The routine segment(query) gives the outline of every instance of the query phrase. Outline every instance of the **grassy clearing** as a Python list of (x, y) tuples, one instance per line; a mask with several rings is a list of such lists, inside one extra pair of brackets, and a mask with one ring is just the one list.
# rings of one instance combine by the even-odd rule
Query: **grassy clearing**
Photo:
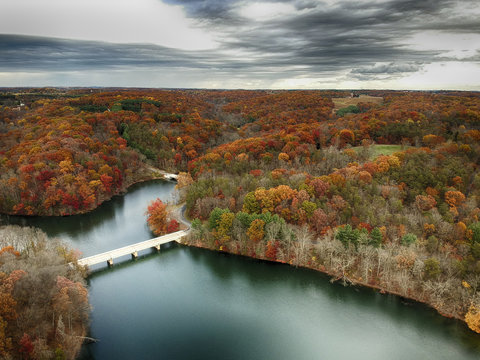
[[(410, 146), (394, 145), (374, 145), (369, 148), (373, 151), (370, 157), (371, 161), (381, 155), (391, 155), (395, 153), (396, 152), (402, 151), (408, 148)], [(353, 150), (358, 151), (363, 148), (361, 147), (363, 146), (352, 147)]]
[(359, 97), (355, 97), (353, 98), (349, 97), (339, 98), (332, 98), (332, 102), (333, 101), (335, 106), (334, 111), (352, 105), (356, 105), (361, 102), (365, 103), (369, 103), (382, 104), (383, 102), (383, 98), (381, 97), (375, 97), (367, 95), (360, 95)]

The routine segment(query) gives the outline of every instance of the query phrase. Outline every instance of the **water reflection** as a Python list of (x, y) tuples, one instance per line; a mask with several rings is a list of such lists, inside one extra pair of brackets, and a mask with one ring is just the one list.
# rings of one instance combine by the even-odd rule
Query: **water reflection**
[[(247, 282), (252, 289), (265, 289), (277, 287), (280, 281), (282, 286), (288, 287), (290, 292), (305, 292), (312, 297), (327, 297), (331, 303), (340, 304), (346, 308), (352, 307), (357, 308), (359, 312), (380, 311), (385, 315), (391, 317), (400, 327), (404, 324), (414, 327), (419, 336), (427, 329), (435, 332), (440, 336), (447, 338), (453, 335), (458, 336), (467, 348), (480, 353), (480, 338), (468, 329), (464, 323), (453, 319), (448, 319), (439, 315), (435, 310), (423, 304), (401, 298), (393, 295), (381, 294), (377, 291), (363, 287), (343, 286), (340, 282), (330, 283), (330, 277), (313, 270), (293, 267), (286, 264), (274, 263), (222, 253), (214, 253), (216, 256), (207, 256), (202, 252), (197, 252), (197, 249), (185, 249), (191, 254), (191, 258), (197, 263), (208, 267), (212, 274), (220, 281), (227, 283), (233, 283), (238, 280)], [(255, 264), (257, 270), (253, 272), (244, 271), (245, 263)], [(411, 317), (412, 312), (418, 315)]]
[(115, 217), (116, 211), (123, 211), (125, 201), (123, 196), (116, 196), (104, 203), (94, 210), (95, 216), (90, 213), (72, 216), (56, 217), (43, 217), (35, 216), (31, 217), (17, 216), (8, 216), (7, 223), (23, 226), (32, 226), (40, 228), (47, 233), (51, 237), (61, 237), (66, 234), (71, 238), (79, 238), (83, 234), (91, 231), (103, 225), (104, 222), (111, 222)]
[(150, 201), (158, 197), (165, 201), (169, 199), (174, 187), (173, 183), (158, 180), (145, 183), (136, 184), (129, 188), (129, 193), (125, 196), (115, 196), (90, 213), (72, 216), (60, 217), (38, 217), (4, 216), (2, 221), (23, 226), (33, 226), (41, 228), (51, 237), (60, 237), (72, 247), (82, 252), (84, 256), (92, 255), (151, 238), (152, 234), (147, 226), (145, 212)]
[[(155, 254), (94, 273), (91, 278), (92, 299), (95, 309), (91, 336), (102, 338), (102, 342), (86, 346), (99, 359), (130, 359), (137, 352), (141, 358), (192, 359), (274, 359), (311, 358), (334, 359), (348, 358), (365, 359), (477, 359), (480, 353), (477, 347), (479, 338), (456, 321), (443, 318), (430, 309), (418, 304), (404, 305), (398, 297), (383, 295), (368, 289), (349, 287), (330, 283), (327, 277), (314, 271), (213, 252), (206, 250), (174, 245)], [(117, 309), (129, 309), (123, 320), (114, 319), (106, 314), (111, 306)], [(135, 337), (135, 343), (121, 343), (118, 338)], [(111, 352), (110, 342), (115, 343), (121, 350)], [(121, 328), (127, 322), (129, 328)]]

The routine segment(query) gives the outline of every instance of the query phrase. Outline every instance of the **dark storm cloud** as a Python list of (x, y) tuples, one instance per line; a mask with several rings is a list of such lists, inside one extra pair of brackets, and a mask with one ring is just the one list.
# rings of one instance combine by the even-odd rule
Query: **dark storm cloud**
[(221, 19), (224, 21), (229, 21), (231, 25), (238, 20), (231, 10), (237, 1), (235, 0), (186, 0), (184, 1), (170, 0), (163, 1), (168, 4), (180, 5), (184, 7), (188, 15), (198, 20), (203, 20), (214, 21)]
[(403, 14), (412, 13), (428, 14), (431, 15), (436, 14), (444, 8), (453, 5), (459, 1), (455, 0), (424, 0), (420, 1), (416, 0), (394, 0), (386, 3), (386, 10), (391, 11), (398, 12)]
[[(435, 29), (436, 26), (429, 26), (425, 24), (426, 20), (439, 20), (437, 16), (442, 12), (442, 5), (446, 6), (450, 1), (435, 1), (436, 7), (429, 1), (421, 7), (417, 6), (407, 10), (406, 4), (411, 1), (395, 1), (380, 5), (372, 2), (341, 3), (333, 7), (323, 7), (317, 6), (315, 10), (290, 16), (276, 20), (272, 20), (259, 25), (250, 24), (250, 29), (239, 33), (235, 36), (236, 40), (247, 39), (246, 47), (262, 49), (270, 42), (282, 43), (282, 40), (297, 40), (303, 49), (310, 46), (323, 48), (323, 44), (328, 46), (341, 47), (346, 44), (351, 47), (355, 46), (359, 47), (386, 48), (399, 51), (399, 40), (412, 33), (415, 27), (430, 28)], [(417, 14), (420, 8), (424, 10), (421, 14)], [(444, 22), (443, 26), (447, 26), (448, 22)], [(239, 43), (234, 41), (233, 44)]]
[[(383, 2), (367, 1), (339, 1), (331, 5), (327, 2), (311, 0), (262, 0), (261, 3), (282, 4), (290, 4), (298, 10), (310, 10), (315, 9), (316, 11), (305, 16), (294, 17), (290, 20), (299, 19), (299, 25), (312, 25), (316, 27), (328, 24), (335, 24), (339, 26), (355, 27), (357, 24), (388, 23), (392, 20), (400, 20), (418, 22), (418, 19), (407, 18), (410, 16), (419, 16), (423, 18), (427, 16), (435, 16), (441, 13), (447, 13), (450, 8), (459, 2), (455, 0), (395, 0)], [(180, 5), (185, 8), (188, 15), (197, 20), (206, 20), (227, 26), (231, 25), (230, 20), (246, 23), (246, 19), (242, 18), (237, 12), (239, 6), (249, 3), (241, 0), (165, 0), (170, 4)], [(475, 0), (464, 0), (463, 4), (475, 4)], [(373, 14), (366, 12), (374, 10)], [(309, 18), (314, 21), (309, 23)]]
[(188, 54), (188, 52), (149, 44), (117, 44), (89, 41), (70, 40), (16, 35), (0, 35), (0, 69), (5, 70), (11, 69), (22, 70), (54, 70), (61, 71), (82, 70), (92, 68), (98, 69), (116, 67), (127, 67), (131, 66), (148, 67), (156, 66), (167, 67), (204, 67), (209, 65), (208, 57), (204, 56), (199, 52)]
[(19, 35), (0, 35), (0, 71), (49, 71), (69, 71), (95, 69), (113, 69), (146, 68), (150, 69), (159, 68), (209, 70), (219, 72), (227, 72), (247, 69), (252, 72), (271, 72), (267, 69), (274, 65), (285, 65), (290, 63), (279, 59), (273, 60), (254, 61), (233, 59), (227, 61), (219, 53), (208, 51), (191, 51), (181, 50), (149, 44), (115, 44), (103, 42), (71, 40)]
[[(425, 63), (431, 63), (434, 58), (441, 55), (441, 51), (424, 51), (410, 48), (405, 44), (405, 40), (419, 31), (425, 30), (474, 33), (479, 33), (480, 22), (474, 17), (467, 14), (460, 16), (452, 15), (452, 7), (458, 5), (458, 1), (446, 0), (394, 0), (385, 2), (365, 1), (342, 1), (331, 5), (317, 1), (265, 1), (272, 3), (289, 3), (299, 11), (292, 14), (260, 23), (242, 17), (238, 11), (239, 1), (203, 0), (180, 1), (170, 0), (171, 3), (181, 4), (193, 18), (221, 28), (224, 35), (222, 42), (223, 48), (246, 51), (254, 60), (256, 55), (262, 55), (260, 60), (252, 62), (258, 66), (266, 66), (265, 56), (272, 66), (284, 66), (305, 65), (310, 73), (320, 75), (327, 72), (355, 69), (352, 73), (359, 75), (364, 71), (363, 75), (370, 69), (369, 76), (406, 73), (418, 70)], [(464, 6), (476, 4), (468, 0), (463, 2)], [(396, 65), (375, 66), (376, 63), (388, 63)]]

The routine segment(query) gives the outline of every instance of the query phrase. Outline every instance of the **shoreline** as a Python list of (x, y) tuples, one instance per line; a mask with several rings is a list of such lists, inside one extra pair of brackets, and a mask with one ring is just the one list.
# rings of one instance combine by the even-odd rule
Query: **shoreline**
[[(441, 311), (433, 305), (416, 297), (402, 294), (396, 291), (386, 289), (381, 287), (381, 286), (369, 284), (362, 281), (354, 280), (356, 279), (345, 278), (344, 281), (350, 285), (354, 286), (358, 286), (371, 289), (378, 292), (383, 295), (391, 295), (426, 306), (434, 310), (443, 317), (461, 321), (470, 331), (474, 332), (467, 325), (465, 319), (455, 314), (447, 314)], [(181, 242), (182, 245), (205, 249), (210, 251), (222, 253), (235, 256), (239, 256), (251, 259), (278, 264), (285, 264), (291, 266), (315, 271), (330, 277), (330, 282), (333, 283), (342, 279), (342, 276), (331, 271), (317, 267), (305, 265), (294, 265), (287, 262), (268, 259), (260, 257), (253, 257), (222, 250), (214, 249), (203, 245), (183, 242)]]
[(136, 180), (125, 186), (125, 188), (118, 192), (112, 194), (108, 197), (97, 204), (92, 208), (74, 212), (69, 214), (46, 214), (42, 215), (38, 214), (32, 214), (34, 215), (12, 213), (4, 212), (0, 212), (0, 215), (9, 216), (13, 216), (30, 217), (28, 218), (37, 217), (66, 217), (85, 214), (95, 210), (103, 204), (111, 200), (116, 196), (122, 196), (126, 194), (132, 186), (142, 183), (155, 180), (162, 180), (168, 182), (176, 182), (167, 177), (168, 173), (160, 173), (161, 170), (157, 170), (160, 171), (156, 174), (154, 173), (150, 174), (152, 177)]
[[(417, 297), (406, 295), (394, 290), (389, 290), (378, 285), (370, 284), (366, 282), (345, 277), (344, 282), (354, 286), (360, 286), (377, 291), (381, 294), (393, 295), (409, 301), (412, 301), (419, 304), (425, 305), (434, 310), (440, 315), (446, 318), (459, 320), (466, 325), (465, 318), (455, 314), (448, 314), (441, 311), (434, 305)], [(175, 182), (170, 179), (165, 177), (167, 173), (159, 169), (149, 168), (152, 172), (151, 177), (137, 180), (127, 185), (124, 190), (112, 195), (91, 209), (66, 215), (28, 215), (1, 213), (3, 215), (29, 217), (64, 217), (85, 214), (96, 209), (101, 205), (116, 196), (123, 196), (128, 192), (129, 188), (137, 184), (155, 180), (161, 180), (169, 182)], [(319, 272), (330, 277), (331, 283), (341, 280), (342, 276), (326, 269), (322, 266), (294, 265), (287, 262), (269, 259), (261, 257), (253, 257), (228, 251), (213, 249), (202, 244), (187, 243), (181, 240), (180, 244), (193, 247), (202, 248), (207, 250), (231, 255), (244, 257), (256, 260), (280, 264), (286, 264), (290, 266), (307, 269)], [(181, 220), (181, 215), (179, 219), (180, 224), (186, 225)]]

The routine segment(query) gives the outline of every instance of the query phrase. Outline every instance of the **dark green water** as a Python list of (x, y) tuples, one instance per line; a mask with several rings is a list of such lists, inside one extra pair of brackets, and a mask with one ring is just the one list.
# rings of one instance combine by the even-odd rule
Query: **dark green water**
[[(417, 304), (405, 304), (397, 297), (381, 295), (368, 289), (358, 289), (329, 283), (328, 278), (316, 272), (198, 249), (172, 245), (163, 247), (161, 252), (149, 254), (135, 261), (126, 261), (111, 268), (102, 267), (89, 277), (90, 297), (93, 308), (90, 335), (100, 341), (83, 347), (82, 359), (325, 359), (480, 359), (480, 336), (469, 331), (463, 323), (443, 318), (431, 309)], [(167, 199), (174, 186), (170, 183), (152, 182), (135, 186), (125, 197), (112, 200), (90, 214), (60, 219), (30, 219), (28, 223), (41, 227), (50, 234), (62, 237), (87, 255), (147, 239), (151, 236), (145, 224), (144, 212), (149, 200), (159, 197)], [(18, 222), (19, 218), (10, 218), (10, 222)]]
[(61, 238), (73, 248), (82, 251), (82, 257), (93, 255), (154, 237), (147, 226), (145, 213), (149, 202), (158, 197), (165, 201), (169, 200), (174, 189), (175, 183), (158, 180), (133, 185), (125, 196), (116, 196), (111, 200), (103, 204), (94, 211), (86, 214), (66, 217), (3, 217), (4, 222), (27, 226), (36, 226), (45, 231), (49, 236)]

